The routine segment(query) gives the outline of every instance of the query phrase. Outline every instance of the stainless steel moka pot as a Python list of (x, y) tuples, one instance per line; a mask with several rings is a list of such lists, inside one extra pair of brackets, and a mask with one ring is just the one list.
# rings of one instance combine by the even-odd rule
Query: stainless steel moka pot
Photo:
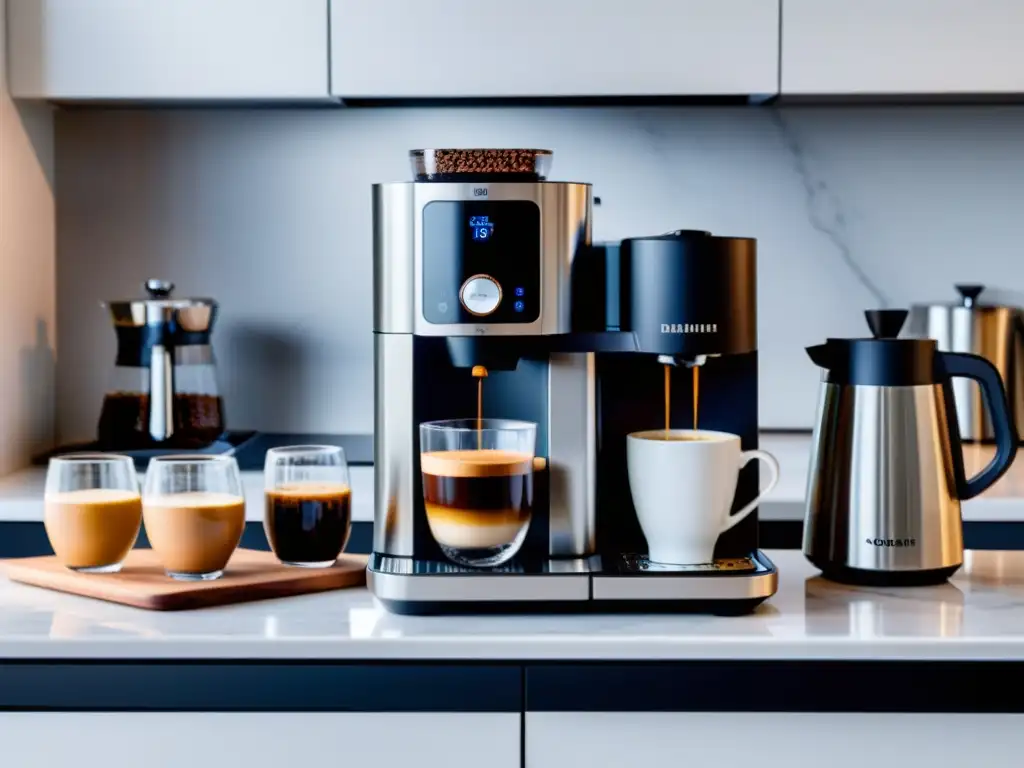
[[(813, 435), (803, 542), (803, 554), (830, 579), (846, 583), (884, 585), (936, 584), (947, 580), (963, 563), (961, 501), (981, 494), (1003, 475), (1015, 457), (1018, 439), (998, 370), (985, 358), (975, 355), (939, 351), (934, 339), (897, 339), (908, 312), (904, 310), (878, 310), (866, 312), (873, 339), (831, 339), (807, 350), (813, 362), (823, 369), (817, 417)], [(996, 444), (994, 459), (971, 480), (965, 477), (952, 383), (957, 377), (975, 380), (984, 394)]]
[[(986, 358), (997, 368), (1006, 388), (1012, 416), (1018, 435), (1024, 434), (1024, 311), (1017, 307), (986, 304), (979, 300), (985, 286), (963, 284), (955, 286), (960, 295), (959, 302), (913, 305), (904, 334), (909, 337), (935, 339), (940, 351), (972, 353)], [(994, 430), (983, 402), (981, 389), (972, 381), (962, 379), (952, 383), (961, 438), (968, 441), (989, 442), (994, 439)]]

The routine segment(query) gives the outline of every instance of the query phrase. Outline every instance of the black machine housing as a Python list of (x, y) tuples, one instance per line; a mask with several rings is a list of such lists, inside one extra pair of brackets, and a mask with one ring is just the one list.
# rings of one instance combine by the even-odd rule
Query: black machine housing
[[(636, 353), (600, 353), (596, 355), (598, 396), (597, 547), (602, 554), (647, 551), (632, 503), (626, 471), (626, 435), (631, 432), (661, 427), (664, 423), (664, 365), (672, 365), (670, 426), (675, 429), (693, 427), (739, 434), (744, 451), (758, 447), (758, 404), (756, 330), (756, 241), (752, 239), (717, 237), (703, 231), (680, 231), (654, 237), (626, 239), (618, 246), (597, 246), (594, 253), (596, 280), (606, 297), (604, 315), (607, 330), (632, 333), (636, 342)], [(715, 558), (743, 557), (758, 549), (756, 512), (719, 538)], [(738, 509), (756, 496), (759, 488), (758, 464), (752, 461), (741, 472), (733, 508)], [(694, 411), (694, 364), (698, 364), (699, 398), (697, 415)], [(583, 295), (592, 295), (592, 290), (580, 285)]]

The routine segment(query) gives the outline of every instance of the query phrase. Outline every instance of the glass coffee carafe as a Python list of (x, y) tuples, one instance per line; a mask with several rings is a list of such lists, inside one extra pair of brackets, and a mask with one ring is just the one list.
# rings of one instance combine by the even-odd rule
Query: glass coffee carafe
[(158, 280), (149, 280), (144, 284), (148, 298), (107, 302), (117, 337), (117, 355), (112, 379), (103, 403), (98, 428), (99, 444), (106, 449), (119, 450), (154, 448), (202, 449), (217, 440), (225, 430), (223, 405), (218, 389), (210, 337), (218, 305), (210, 298), (172, 298), (173, 284)]

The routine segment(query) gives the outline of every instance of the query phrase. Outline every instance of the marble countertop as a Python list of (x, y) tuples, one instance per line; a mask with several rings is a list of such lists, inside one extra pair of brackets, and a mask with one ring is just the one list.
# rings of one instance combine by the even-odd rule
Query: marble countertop
[(466, 617), (400, 617), (385, 613), (364, 588), (178, 613), (150, 612), (14, 584), (0, 576), (0, 659), (223, 659), (382, 660), (690, 660), (694, 659), (885, 660), (1018, 660), (1024, 657), (1024, 552), (969, 552), (964, 567), (950, 583), (935, 587), (890, 589), (845, 587), (824, 581), (796, 550), (768, 552), (780, 570), (779, 592), (750, 616), (736, 617), (641, 615), (578, 615)]
[[(759, 513), (762, 520), (803, 520), (811, 439), (809, 434), (777, 434), (769, 433), (761, 436), (760, 446), (775, 455), (780, 464), (780, 481), (775, 491), (760, 504)], [(984, 521), (1001, 522), (1024, 521), (1024, 460), (1020, 460), (990, 489), (979, 497), (963, 503), (963, 516), (966, 521)], [(34, 467), (0, 478), (0, 521), (41, 521), (45, 468)], [(373, 468), (364, 466), (352, 466), (350, 470), (353, 493), (353, 521), (373, 521)], [(242, 472), (247, 505), (247, 521), (263, 521), (263, 472)], [(965, 467), (968, 474), (974, 474), (985, 465), (992, 456), (993, 448), (967, 444), (964, 448)]]

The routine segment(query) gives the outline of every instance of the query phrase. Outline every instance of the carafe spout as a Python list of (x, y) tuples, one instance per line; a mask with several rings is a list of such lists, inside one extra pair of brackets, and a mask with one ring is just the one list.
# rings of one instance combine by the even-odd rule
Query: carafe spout
[(829, 352), (828, 344), (821, 344), (805, 348), (811, 360), (819, 367), (825, 369), (830, 369), (832, 366), (832, 361)]

